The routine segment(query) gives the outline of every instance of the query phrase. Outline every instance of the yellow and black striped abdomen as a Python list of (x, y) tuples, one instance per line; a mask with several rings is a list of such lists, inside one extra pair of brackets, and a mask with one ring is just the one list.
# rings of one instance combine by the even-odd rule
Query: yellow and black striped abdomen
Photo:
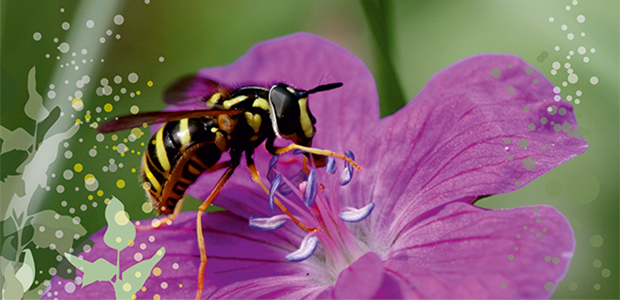
[(217, 121), (213, 118), (194, 118), (170, 122), (161, 127), (150, 140), (144, 155), (142, 166), (142, 173), (145, 189), (153, 204), (161, 214), (171, 214), (178, 201), (184, 196), (186, 190), (204, 171), (218, 162), (222, 152), (227, 151), (229, 146), (222, 133), (218, 130)]

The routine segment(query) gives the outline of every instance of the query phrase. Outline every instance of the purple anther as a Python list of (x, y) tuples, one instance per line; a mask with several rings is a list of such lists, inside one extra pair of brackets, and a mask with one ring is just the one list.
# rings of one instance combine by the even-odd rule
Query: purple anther
[(317, 194), (317, 185), (316, 172), (313, 168), (310, 172), (307, 183), (304, 195), (304, 202), (307, 207), (310, 207), (314, 205)]
[(313, 234), (315, 233), (309, 233), (303, 240), (299, 249), (285, 256), (286, 260), (293, 262), (297, 262), (304, 261), (312, 255), (316, 249), (318, 244), (318, 237)]
[(271, 186), (269, 196), (269, 207), (271, 212), (275, 212), (274, 201), (276, 192), (281, 180), (282, 176), (281, 174), (277, 174), (273, 181), (271, 182)]
[(373, 209), (375, 205), (371, 201), (371, 203), (359, 209), (351, 207), (346, 207), (342, 209), (339, 215), (340, 219), (346, 222), (358, 222), (363, 220), (369, 216)]
[[(351, 180), (353, 175), (353, 171), (354, 169), (352, 165), (347, 162), (345, 162), (345, 168), (341, 176), (341, 185), (344, 186), (348, 184)], [(356, 159), (352, 151), (348, 150), (345, 151), (345, 156), (346, 156), (352, 160)]]
[(295, 149), (294, 151), (293, 149), (293, 154), (298, 155), (298, 154), (302, 154), (306, 153), (306, 151), (299, 149)]
[(278, 157), (277, 155), (272, 157), (269, 163), (268, 171), (267, 174), (267, 178), (270, 180), (275, 177), (274, 173), (277, 162), (278, 164), (279, 156)]
[(336, 167), (335, 160), (333, 157), (329, 156), (327, 158), (326, 168), (326, 172), (329, 174), (334, 174), (336, 170)]
[(285, 215), (277, 215), (272, 217), (265, 217), (251, 216), (249, 220), (249, 225), (252, 229), (264, 231), (269, 231), (278, 229), (285, 225), (286, 221), (289, 217)]

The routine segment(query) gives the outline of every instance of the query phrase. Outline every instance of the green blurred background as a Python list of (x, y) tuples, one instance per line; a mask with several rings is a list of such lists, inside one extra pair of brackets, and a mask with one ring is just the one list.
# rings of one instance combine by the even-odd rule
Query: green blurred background
[[(165, 108), (160, 99), (161, 91), (170, 81), (201, 68), (231, 63), (257, 42), (299, 31), (308, 31), (327, 38), (347, 48), (366, 62), (378, 82), (383, 116), (391, 113), (415, 95), (435, 72), (462, 58), (482, 52), (505, 52), (519, 55), (544, 73), (556, 85), (562, 88), (562, 97), (572, 97), (580, 130), (591, 146), (586, 153), (564, 164), (514, 193), (489, 197), (477, 204), (489, 208), (504, 208), (540, 204), (553, 205), (567, 217), (574, 229), (577, 246), (568, 274), (558, 285), (553, 298), (619, 298), (619, 131), (619, 1), (383, 1), (368, 17), (361, 2), (354, 1), (89, 1), (10, 1), (2, 0), (1, 55), (2, 77), (1, 125), (11, 131), (22, 128), (34, 135), (35, 123), (23, 113), (29, 95), (27, 87), (29, 69), (36, 67), (37, 90), (43, 97), (43, 103), (50, 111), (57, 105), (64, 113), (52, 127), (65, 132), (78, 118), (83, 123), (90, 114), (90, 120), (66, 143), (60, 143), (57, 158), (47, 171), (47, 185), (50, 189), (39, 188), (31, 199), (29, 214), (50, 208), (62, 215), (79, 216), (90, 235), (106, 224), (103, 218), (104, 200), (114, 195), (124, 202), (132, 220), (151, 218), (154, 214), (144, 212), (144, 192), (138, 182), (141, 144), (148, 140), (148, 131), (134, 141), (124, 141), (130, 132), (120, 132), (115, 142), (110, 135), (98, 142), (96, 131), (90, 127), (99, 118), (128, 114), (134, 105), (142, 112)], [(31, 247), (35, 254), (38, 284), (50, 278), (49, 269), (58, 265), (56, 251)], [(18, 150), (2, 153), (2, 179), (20, 175), (15, 171), (27, 156)], [(562, 82), (567, 80), (566, 61), (580, 78), (577, 83), (562, 87)], [(88, 74), (90, 81), (77, 96), (75, 81)], [(85, 185), (85, 178), (89, 173), (96, 178), (98, 187), (91, 192)], [(78, 111), (73, 108), (69, 96), (81, 98), (85, 107)], [(65, 41), (72, 47), (63, 54), (58, 48)], [(195, 209), (199, 200), (192, 200), (183, 208)], [(561, 66), (556, 75), (550, 73), (556, 60)], [(40, 123), (38, 130), (51, 126), (54, 120)], [(128, 148), (122, 156), (117, 147), (121, 142)], [(8, 204), (6, 185), (2, 200), (3, 207)], [(55, 97), (49, 97), (50, 84), (54, 85)], [(598, 83), (593, 86), (588, 79), (598, 77)], [(84, 167), (79, 173), (74, 167), (79, 163)], [(585, 47), (587, 53), (579, 54), (579, 46)], [(585, 22), (578, 22), (578, 15), (585, 16)], [(88, 20), (95, 22), (91, 29), (86, 25)], [(66, 169), (74, 175), (66, 179)], [(372, 32), (380, 36), (378, 44)], [(139, 77), (133, 82), (132, 72)]]

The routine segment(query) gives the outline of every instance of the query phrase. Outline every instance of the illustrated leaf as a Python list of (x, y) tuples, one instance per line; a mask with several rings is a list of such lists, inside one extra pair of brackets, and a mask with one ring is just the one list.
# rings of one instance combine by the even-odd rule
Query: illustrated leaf
[(35, 272), (35, 263), (30, 249), (24, 249), (23, 252), (25, 255), (24, 261), (22, 265), (19, 270), (15, 273), (15, 277), (20, 281), (23, 287), (23, 292), (27, 292), (30, 287), (34, 281), (35, 275), (34, 270)]
[(23, 295), (23, 288), (21, 282), (15, 277), (13, 265), (12, 264), (8, 264), (5, 269), (4, 274), (4, 278), (6, 282), (6, 290), (3, 286), (2, 295), (2, 299), (21, 299)]
[(76, 234), (79, 235), (78, 238), (86, 234), (86, 231), (82, 225), (80, 225), (80, 220), (76, 217), (72, 218), (69, 216), (62, 216), (52, 210), (46, 210), (35, 214), (32, 220), (32, 224), (34, 229), (34, 233), (33, 240), (36, 245), (42, 248), (49, 248), (56, 251), (62, 255), (71, 248)]
[(0, 126), (0, 139), (3, 139), (2, 148), (0, 154), (13, 150), (21, 150), (25, 151), (33, 145), (34, 141), (34, 137), (21, 127), (16, 129), (12, 131), (8, 129), (3, 126)]
[(68, 253), (64, 253), (66, 259), (78, 269), (84, 273), (82, 280), (82, 288), (96, 281), (110, 281), (116, 275), (117, 267), (103, 258), (98, 259), (94, 262), (90, 262), (85, 260), (81, 258), (76, 257)]
[(2, 257), (6, 258), (7, 260), (14, 261), (16, 257), (17, 251), (15, 247), (13, 246), (12, 241), (15, 237), (16, 236), (9, 236), (3, 241), (2, 246)]
[[(25, 293), (24, 292), (23, 299), (26, 300), (39, 300), (41, 297), (42, 292), (45, 290), (46, 286), (44, 282), (41, 282), (40, 284), (31, 290)], [(39, 291), (41, 291), (41, 294), (39, 294)]]
[(130, 222), (129, 216), (124, 209), (124, 206), (120, 200), (113, 196), (106, 208), (105, 213), (105, 217), (108, 224), (108, 227), (104, 235), (104, 240), (105, 244), (114, 249), (120, 251), (128, 247), (132, 243), (136, 235), (136, 230), (134, 224)]
[(36, 91), (36, 68), (32, 67), (29, 72), (28, 79), (28, 88), (29, 98), (25, 106), (24, 105), (24, 110), (27, 116), (36, 121), (39, 122), (45, 119), (49, 115), (49, 111), (43, 106), (42, 99), (41, 95)]
[(165, 253), (165, 247), (161, 247), (150, 259), (144, 260), (125, 270), (122, 274), (122, 280), (117, 280), (114, 284), (116, 299), (130, 299), (144, 284), (150, 275), (155, 266), (163, 257)]

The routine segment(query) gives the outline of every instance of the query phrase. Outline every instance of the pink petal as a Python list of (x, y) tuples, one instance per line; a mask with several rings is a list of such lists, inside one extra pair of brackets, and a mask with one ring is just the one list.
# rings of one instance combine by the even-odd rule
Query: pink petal
[(422, 298), (549, 298), (554, 289), (546, 290), (557, 285), (567, 271), (575, 246), (575, 242), (571, 228), (567, 221), (557, 210), (548, 206), (524, 207), (505, 210), (486, 210), (463, 203), (453, 203), (445, 206), (434, 216), (415, 224), (403, 231), (385, 257), (384, 267), (406, 278), (412, 291)]
[[(372, 201), (377, 205), (371, 216), (375, 232), (390, 231), (384, 242), (389, 244), (401, 228), (422, 214), (448, 202), (459, 200), (471, 202), (479, 196), (506, 193), (516, 190), (562, 163), (585, 151), (587, 147), (585, 140), (572, 137), (576, 132), (566, 132), (561, 128), (577, 126), (571, 104), (554, 101), (553, 85), (540, 73), (517, 56), (502, 54), (481, 54), (462, 60), (437, 73), (416, 97), (405, 107), (393, 115), (383, 119), (369, 132), (359, 132), (365, 137), (364, 144), (350, 145), (365, 168), (351, 185), (341, 189), (341, 205), (360, 207)], [(501, 75), (497, 78), (492, 75), (493, 68), (501, 68)], [(550, 123), (562, 124), (558, 133)], [(547, 110), (551, 105), (555, 106), (551, 115)], [(378, 239), (384, 237), (377, 234), (371, 234)], [(541, 123), (543, 116), (547, 121), (546, 125)]]

